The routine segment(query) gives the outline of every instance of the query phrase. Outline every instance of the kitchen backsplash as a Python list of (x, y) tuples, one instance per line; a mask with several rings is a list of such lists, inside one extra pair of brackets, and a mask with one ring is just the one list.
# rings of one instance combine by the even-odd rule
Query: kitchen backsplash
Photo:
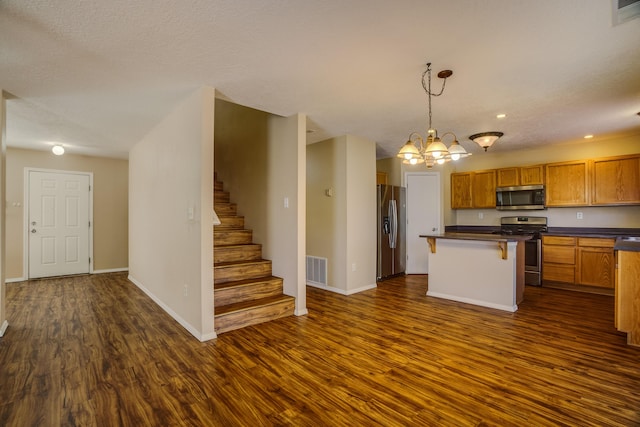
[[(640, 206), (620, 206), (616, 207), (587, 207), (565, 208), (549, 208), (545, 210), (515, 211), (498, 211), (494, 209), (457, 209), (453, 216), (455, 223), (445, 225), (472, 225), (495, 226), (500, 224), (500, 218), (507, 216), (542, 216), (548, 218), (549, 227), (599, 227), (622, 228), (640, 228)], [(578, 219), (579, 215), (583, 219)]]

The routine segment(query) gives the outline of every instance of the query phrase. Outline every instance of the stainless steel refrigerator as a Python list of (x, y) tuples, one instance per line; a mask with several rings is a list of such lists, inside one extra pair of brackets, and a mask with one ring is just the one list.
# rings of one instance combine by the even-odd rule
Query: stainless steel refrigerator
[(396, 275), (404, 273), (406, 265), (406, 245), (405, 241), (406, 227), (406, 189), (403, 187), (384, 185), (377, 185), (377, 279), (379, 280)]

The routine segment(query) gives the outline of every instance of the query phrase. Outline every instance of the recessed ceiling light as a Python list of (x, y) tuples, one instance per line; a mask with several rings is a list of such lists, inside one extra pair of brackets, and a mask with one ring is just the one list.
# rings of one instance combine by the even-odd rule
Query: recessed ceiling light
[(499, 114), (498, 115), (497, 113), (496, 118), (501, 119), (506, 117), (507, 115), (503, 113)]
[(585, 134), (584, 139), (589, 139), (593, 138), (593, 135), (589, 134), (587, 135), (586, 136)]
[(65, 151), (63, 146), (58, 144), (53, 146), (52, 149), (53, 154), (58, 155), (58, 156), (64, 154)]

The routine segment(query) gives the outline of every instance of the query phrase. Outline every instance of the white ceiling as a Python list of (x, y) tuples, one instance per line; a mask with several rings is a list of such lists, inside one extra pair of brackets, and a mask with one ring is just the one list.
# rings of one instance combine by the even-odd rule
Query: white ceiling
[[(439, 88), (438, 70), (454, 70), (443, 95), (433, 99), (433, 124), (440, 132), (453, 131), (468, 151), (478, 153), (482, 150), (467, 138), (472, 133), (496, 130), (505, 134), (490, 151), (521, 149), (536, 145), (579, 141), (586, 133), (602, 139), (620, 135), (640, 135), (640, 18), (613, 26), (611, 0), (270, 0), (187, 1), (163, 0), (1, 0), (0, 5), (0, 87), (11, 94), (7, 106), (7, 145), (45, 150), (55, 143), (63, 143), (69, 152), (121, 157), (188, 93), (201, 85), (216, 87), (220, 97), (236, 103), (283, 116), (301, 112), (309, 117), (309, 142), (346, 134), (365, 137), (378, 143), (378, 158), (394, 155), (412, 131), (426, 132), (427, 98), (419, 80), (427, 62), (432, 62), (434, 90)], [(506, 119), (495, 119), (501, 111), (508, 115)]]

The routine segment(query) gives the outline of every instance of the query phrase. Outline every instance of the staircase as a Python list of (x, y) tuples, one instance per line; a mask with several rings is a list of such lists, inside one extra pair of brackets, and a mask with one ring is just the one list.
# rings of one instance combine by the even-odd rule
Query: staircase
[(295, 298), (283, 294), (283, 279), (272, 275), (271, 261), (262, 259), (262, 246), (253, 242), (252, 231), (244, 228), (244, 217), (237, 215), (237, 205), (230, 202), (230, 194), (223, 190), (223, 183), (217, 180), (216, 175), (214, 191), (214, 208), (222, 224), (214, 226), (214, 285), (215, 331), (218, 334), (287, 316), (294, 315)]

